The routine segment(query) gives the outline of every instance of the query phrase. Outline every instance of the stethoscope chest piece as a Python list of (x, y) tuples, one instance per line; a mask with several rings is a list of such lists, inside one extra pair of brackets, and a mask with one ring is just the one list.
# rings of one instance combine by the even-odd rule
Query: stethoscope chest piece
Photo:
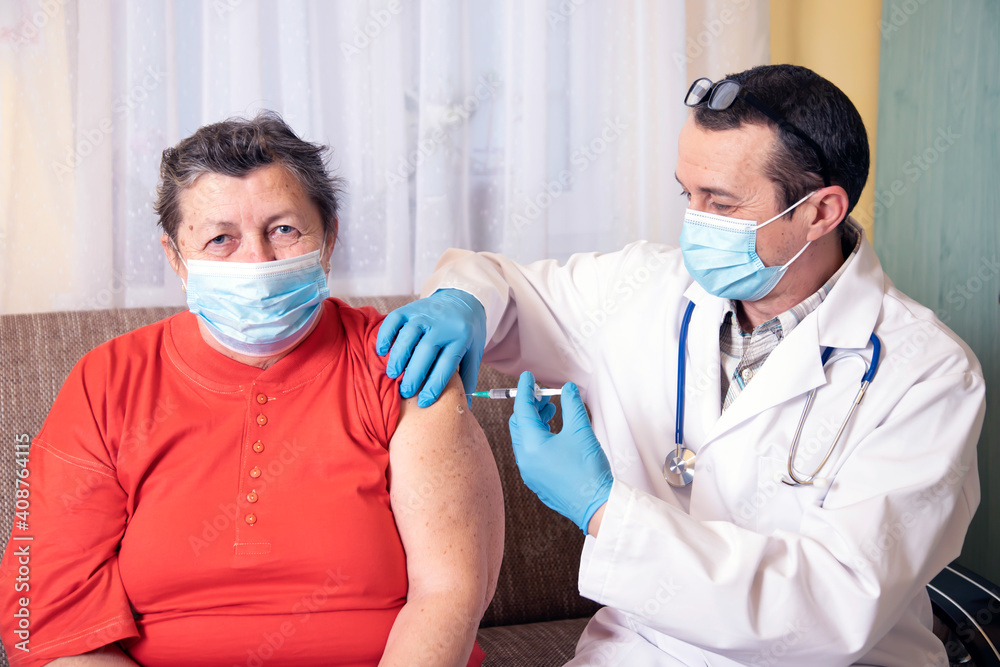
[(685, 447), (680, 447), (665, 459), (663, 467), (663, 474), (664, 478), (671, 486), (678, 487), (682, 487), (692, 483), (696, 460), (696, 455), (690, 450)]

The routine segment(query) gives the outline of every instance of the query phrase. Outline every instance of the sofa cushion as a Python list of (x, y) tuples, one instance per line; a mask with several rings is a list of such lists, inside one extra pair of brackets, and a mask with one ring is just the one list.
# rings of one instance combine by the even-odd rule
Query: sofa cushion
[(546, 667), (560, 666), (573, 657), (576, 644), (589, 618), (579, 618), (519, 625), (497, 626), (480, 629), (477, 639), (480, 646), (486, 653), (485, 667), (517, 666)]

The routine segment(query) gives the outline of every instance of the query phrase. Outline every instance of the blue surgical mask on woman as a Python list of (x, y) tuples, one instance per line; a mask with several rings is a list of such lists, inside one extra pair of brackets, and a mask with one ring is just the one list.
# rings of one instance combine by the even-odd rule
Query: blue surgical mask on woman
[(762, 223), (686, 209), (680, 240), (684, 262), (689, 274), (708, 292), (716, 296), (733, 300), (755, 301), (764, 297), (774, 288), (794, 261), (809, 247), (810, 241), (784, 265), (766, 267), (756, 252), (757, 230), (787, 214), (813, 195), (813, 191), (774, 217)]
[(321, 265), (321, 250), (303, 255), (275, 261), (252, 263), (193, 260), (184, 261), (188, 273), (185, 285), (189, 310), (197, 315), (218, 342), (232, 351), (249, 356), (269, 356), (286, 351), (302, 340), (321, 313), (322, 303), (329, 295), (327, 276)]

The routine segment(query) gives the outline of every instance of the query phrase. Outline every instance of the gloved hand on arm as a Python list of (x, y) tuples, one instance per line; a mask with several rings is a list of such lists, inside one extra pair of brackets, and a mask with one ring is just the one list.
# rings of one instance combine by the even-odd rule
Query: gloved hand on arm
[(565, 384), (560, 398), (563, 411), (563, 428), (559, 434), (551, 433), (548, 423), (555, 411), (547, 397), (534, 398), (534, 378), (531, 372), (523, 372), (519, 378), (518, 390), (509, 424), (515, 458), (524, 482), (547, 506), (573, 521), (585, 533), (594, 514), (609, 498), (613, 481), (608, 460), (593, 430), (577, 387), (573, 382)]
[(399, 393), (405, 398), (410, 398), (419, 391), (418, 406), (426, 407), (434, 403), (443, 391), (454, 372), (458, 369), (467, 394), (476, 390), (479, 367), (486, 341), (486, 317), (483, 305), (471, 294), (455, 289), (439, 289), (429, 296), (400, 307), (387, 315), (380, 326), (376, 341), (376, 351), (381, 357), (388, 353), (387, 374), (391, 379), (403, 375)]

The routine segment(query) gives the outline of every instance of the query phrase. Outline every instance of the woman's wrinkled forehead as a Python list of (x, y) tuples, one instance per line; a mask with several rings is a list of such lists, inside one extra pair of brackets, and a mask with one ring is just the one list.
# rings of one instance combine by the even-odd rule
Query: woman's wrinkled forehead
[(293, 215), (305, 221), (317, 221), (322, 224), (318, 208), (305, 191), (298, 179), (286, 169), (277, 164), (257, 169), (244, 176), (237, 177), (211, 172), (202, 174), (188, 187), (181, 192), (179, 201), (181, 216), (180, 232), (192, 232), (205, 225), (217, 226), (222, 224), (237, 225), (249, 224), (259, 226), (279, 217)]

